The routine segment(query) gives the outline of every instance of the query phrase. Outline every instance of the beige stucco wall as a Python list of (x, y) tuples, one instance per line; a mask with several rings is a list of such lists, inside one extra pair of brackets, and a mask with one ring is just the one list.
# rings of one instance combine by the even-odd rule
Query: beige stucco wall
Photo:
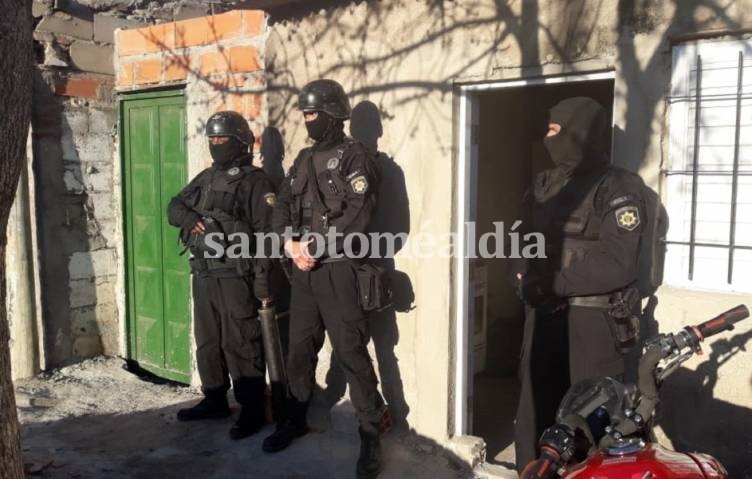
[[(670, 76), (671, 42), (686, 34), (748, 27), (752, 1), (701, 2), (533, 1), (498, 2), (489, 0), (439, 1), (386, 0), (379, 2), (336, 2), (341, 6), (318, 10), (301, 5), (272, 12), (267, 47), (270, 123), (282, 129), (289, 161), (307, 143), (301, 118), (294, 110), (295, 94), (307, 81), (324, 76), (340, 81), (350, 93), (353, 105), (367, 99), (378, 105), (382, 114), (383, 132), (378, 148), (393, 158), (404, 172), (411, 210), (411, 235), (424, 230), (438, 235), (452, 229), (455, 162), (458, 152), (456, 86), (461, 83), (602, 70), (616, 70), (614, 162), (640, 172), (653, 187), (660, 189), (659, 172), (666, 154), (665, 94)], [(416, 310), (398, 316), (400, 339), (396, 349), (410, 410), (409, 423), (421, 433), (441, 441), (447, 438), (451, 423), (451, 263), (444, 259), (415, 259), (401, 256), (396, 266), (410, 276), (414, 287)], [(671, 330), (751, 298), (693, 293), (662, 288), (657, 313), (663, 330)], [(729, 401), (752, 408), (749, 377), (750, 353), (739, 353), (723, 365), (716, 392)], [(633, 12), (619, 7), (626, 3), (636, 4)]]

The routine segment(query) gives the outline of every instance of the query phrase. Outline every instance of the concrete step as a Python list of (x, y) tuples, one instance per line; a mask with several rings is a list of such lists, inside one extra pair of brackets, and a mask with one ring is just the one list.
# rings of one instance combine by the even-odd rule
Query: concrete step
[(474, 479), (518, 479), (518, 475), (516, 471), (507, 468), (503, 466), (485, 463), (481, 463), (473, 469)]

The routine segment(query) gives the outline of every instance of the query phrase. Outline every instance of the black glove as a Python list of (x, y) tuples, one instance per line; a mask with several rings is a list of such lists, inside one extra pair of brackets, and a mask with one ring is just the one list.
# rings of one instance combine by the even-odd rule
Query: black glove
[(270, 297), (271, 295), (268, 280), (264, 275), (255, 275), (253, 282), (253, 291), (255, 295), (258, 299)]
[(539, 306), (552, 298), (553, 294), (550, 290), (550, 282), (545, 278), (529, 274), (525, 274), (517, 278), (516, 292), (520, 299), (527, 304), (533, 307)]
[(184, 217), (182, 222), (181, 227), (189, 232), (195, 227), (198, 222), (202, 220), (201, 215), (194, 211), (189, 211)]

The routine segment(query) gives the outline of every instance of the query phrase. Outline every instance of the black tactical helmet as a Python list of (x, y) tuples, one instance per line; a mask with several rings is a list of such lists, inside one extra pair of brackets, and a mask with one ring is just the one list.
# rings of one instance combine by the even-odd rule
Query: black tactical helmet
[(206, 127), (206, 137), (231, 136), (246, 145), (252, 145), (255, 140), (254, 136), (249, 127), (247, 122), (242, 115), (234, 111), (221, 111), (212, 115), (207, 122)]
[(298, 109), (304, 112), (322, 111), (337, 119), (346, 119), (350, 117), (351, 109), (348, 98), (342, 86), (337, 81), (326, 79), (322, 79), (313, 81), (304, 86), (299, 95), (298, 102)]

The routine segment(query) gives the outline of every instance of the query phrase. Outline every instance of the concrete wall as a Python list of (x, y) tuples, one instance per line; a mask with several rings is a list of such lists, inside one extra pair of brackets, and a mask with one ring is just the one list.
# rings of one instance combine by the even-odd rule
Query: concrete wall
[(37, 205), (41, 255), (41, 277), (46, 346), (50, 366), (58, 365), (73, 358), (82, 358), (104, 353), (115, 354), (119, 351), (115, 286), (116, 245), (119, 240), (119, 224), (115, 213), (114, 194), (120, 186), (113, 182), (113, 135), (116, 122), (116, 113), (112, 99), (112, 79), (102, 75), (78, 74), (62, 74), (57, 71), (40, 70), (35, 81), (35, 95), (33, 125), (34, 168), (38, 186)]
[[(412, 232), (424, 229), (438, 234), (452, 229), (454, 160), (457, 154), (455, 84), (466, 82), (517, 79), (524, 77), (610, 69), (616, 70), (615, 123), (620, 131), (615, 139), (615, 162), (641, 173), (651, 185), (660, 188), (659, 170), (666, 152), (665, 96), (670, 75), (671, 42), (685, 35), (749, 27), (752, 2), (650, 1), (525, 1), (503, 2), (488, 0), (436, 1), (388, 0), (377, 2), (313, 1), (272, 11), (267, 56), (270, 78), (270, 122), (282, 130), (289, 158), (306, 143), (304, 126), (294, 110), (296, 92), (308, 81), (322, 77), (337, 79), (351, 92), (353, 105), (367, 98), (381, 109), (383, 132), (378, 146), (403, 169), (409, 195)], [(450, 300), (451, 270), (449, 260), (419, 260), (401, 257), (396, 264), (413, 279), (417, 309), (398, 318), (400, 337), (396, 350), (411, 411), (408, 420), (420, 432), (441, 441), (447, 438), (450, 423), (450, 401), (453, 396), (450, 371)], [(747, 298), (714, 294), (708, 303), (683, 291), (663, 290), (658, 310), (662, 328), (668, 330)], [(739, 353), (722, 366), (745, 378), (743, 386), (721, 375), (716, 389), (730, 402), (752, 408), (749, 381), (749, 353)]]

